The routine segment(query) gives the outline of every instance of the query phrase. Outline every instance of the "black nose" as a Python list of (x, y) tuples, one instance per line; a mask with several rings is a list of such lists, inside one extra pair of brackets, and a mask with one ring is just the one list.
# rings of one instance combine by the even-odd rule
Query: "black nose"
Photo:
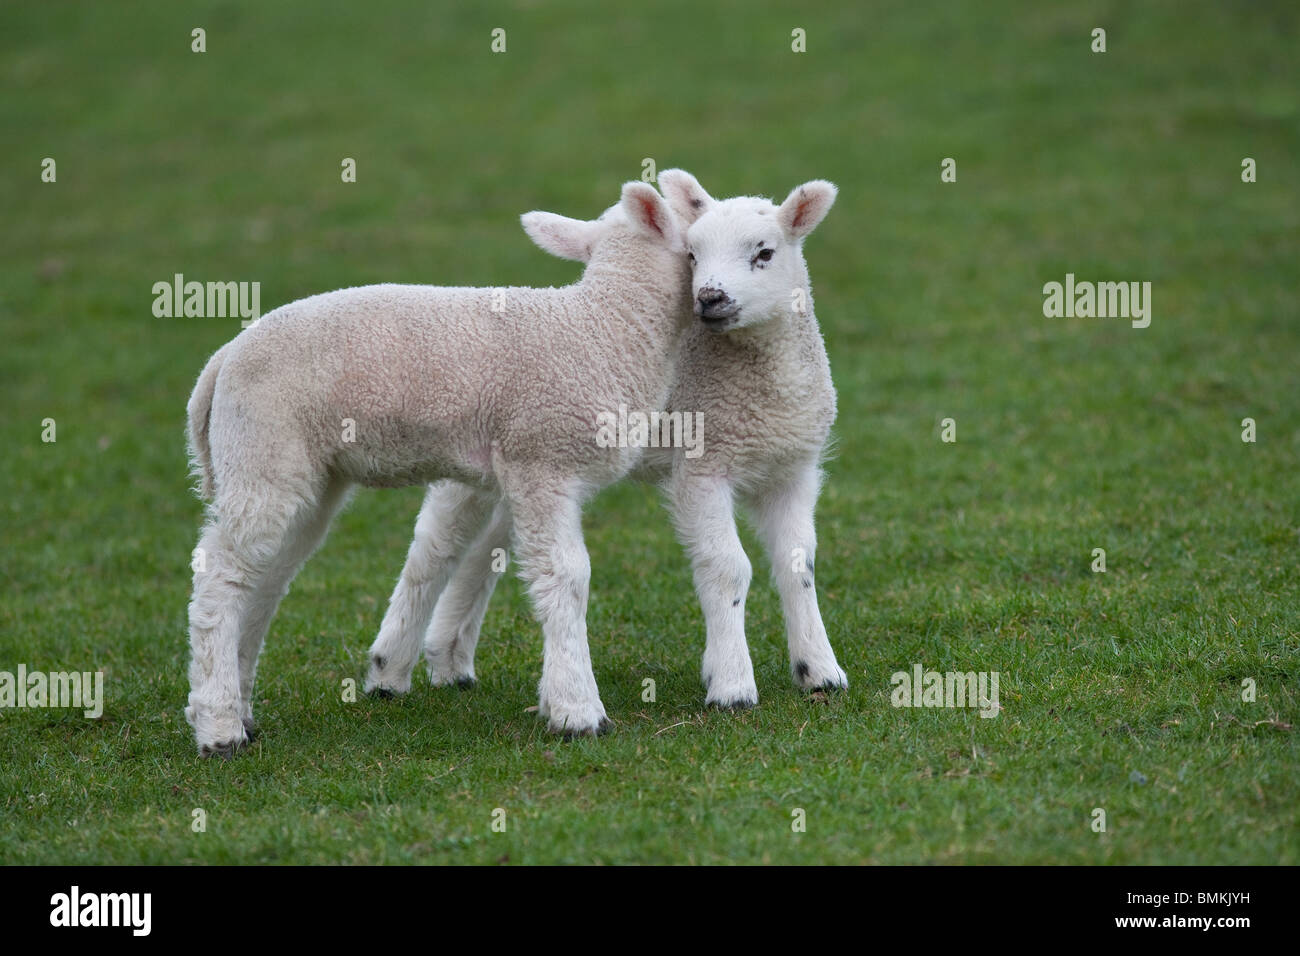
[(732, 317), (737, 311), (736, 306), (731, 297), (721, 290), (713, 287), (705, 287), (698, 292), (695, 307), (695, 313), (704, 319), (717, 321)]

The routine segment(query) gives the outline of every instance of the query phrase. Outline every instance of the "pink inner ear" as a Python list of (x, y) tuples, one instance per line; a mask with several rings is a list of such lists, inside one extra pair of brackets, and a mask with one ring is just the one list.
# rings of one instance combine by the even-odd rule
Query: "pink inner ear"
[(806, 217), (806, 211), (812, 204), (812, 200), (807, 198), (801, 193), (799, 202), (796, 207), (792, 222), (792, 228), (797, 229), (801, 227)]
[(665, 235), (664, 229), (658, 218), (658, 208), (656, 203), (648, 197), (639, 197), (638, 200), (642, 206), (643, 216), (643, 221), (655, 231), (661, 237)]

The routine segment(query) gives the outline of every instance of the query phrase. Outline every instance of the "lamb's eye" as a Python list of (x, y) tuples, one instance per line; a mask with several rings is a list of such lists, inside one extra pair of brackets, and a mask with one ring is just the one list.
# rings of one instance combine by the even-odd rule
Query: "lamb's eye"
[(691, 264), (695, 264), (696, 260), (694, 253), (688, 251), (688, 260)]
[(770, 261), (774, 254), (774, 249), (766, 248), (760, 251), (757, 255), (757, 259), (764, 262)]

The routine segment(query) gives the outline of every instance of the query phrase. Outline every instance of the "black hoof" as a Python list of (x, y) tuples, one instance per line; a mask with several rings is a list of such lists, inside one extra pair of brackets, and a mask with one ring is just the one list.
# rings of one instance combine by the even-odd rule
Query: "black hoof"
[(708, 702), (708, 707), (721, 711), (744, 711), (754, 709), (757, 705), (757, 701), (752, 699), (744, 698), (739, 698), (728, 701), (714, 701)]
[(475, 687), (477, 683), (476, 679), (468, 676), (462, 676), (455, 681), (455, 686), (461, 689), (471, 689)]
[(204, 758), (219, 757), (224, 760), (231, 760), (236, 752), (242, 745), (240, 742), (232, 741), (209, 745), (203, 745), (200, 751), (200, 755)]
[(397, 695), (392, 690), (382, 687), (376, 687), (366, 692), (368, 696), (375, 699), (394, 699)]
[(608, 718), (602, 718), (596, 729), (572, 730), (567, 729), (561, 732), (561, 736), (563, 740), (570, 741), (585, 737), (597, 737), (605, 734), (612, 730), (612, 724)]

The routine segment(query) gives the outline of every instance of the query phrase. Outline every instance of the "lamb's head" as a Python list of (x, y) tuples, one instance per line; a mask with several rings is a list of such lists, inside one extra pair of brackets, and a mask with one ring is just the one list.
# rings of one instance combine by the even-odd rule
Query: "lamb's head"
[(593, 265), (620, 262), (643, 270), (656, 261), (672, 268), (675, 275), (685, 274), (685, 228), (656, 190), (645, 182), (633, 181), (623, 185), (620, 201), (606, 210), (595, 220), (585, 221), (539, 211), (523, 214), (521, 222), (529, 237), (543, 250), (559, 257)]
[(674, 211), (687, 226), (687, 251), (693, 270), (694, 311), (706, 327), (717, 332), (765, 322), (807, 309), (808, 275), (802, 251), (803, 240), (821, 222), (835, 201), (838, 187), (819, 179), (797, 186), (779, 207), (764, 198), (740, 197), (715, 201), (690, 174), (680, 170), (664, 170), (657, 179)]

